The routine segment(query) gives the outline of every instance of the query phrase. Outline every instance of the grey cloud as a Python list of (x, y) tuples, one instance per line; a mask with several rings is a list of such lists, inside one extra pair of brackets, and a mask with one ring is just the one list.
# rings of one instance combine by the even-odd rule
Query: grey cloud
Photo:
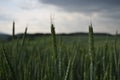
[(0, 21), (5, 21), (9, 20), (9, 17), (5, 15), (0, 15)]
[(110, 20), (114, 22), (112, 23), (117, 22), (118, 22), (119, 25), (120, 20), (119, 22), (120, 18), (120, 0), (38, 0), (44, 4), (52, 5), (62, 8), (62, 10), (66, 11), (70, 13), (71, 12), (75, 12), (82, 13), (88, 16), (93, 16), (95, 12), (99, 17), (99, 18), (103, 20), (105, 19), (107, 21), (108, 19), (108, 21)]
[(113, 19), (120, 19), (120, 14), (119, 16), (120, 10), (120, 0), (38, 0), (41, 2), (45, 4), (54, 5), (58, 7), (62, 8), (62, 10), (69, 12), (79, 12), (84, 14), (88, 16), (92, 16), (94, 14), (92, 13), (97, 13), (99, 16), (104, 17), (110, 18)]
[(118, 8), (119, 7), (120, 9), (120, 0), (38, 0), (43, 3), (57, 6), (63, 8), (64, 10), (73, 11), (78, 11), (83, 12), (81, 11), (86, 12), (93, 12), (98, 11), (104, 9), (109, 9), (107, 10)]
[[(82, 13), (88, 16), (93, 16), (94, 18), (92, 19), (94, 19), (93, 22), (94, 20), (93, 24), (95, 21), (96, 27), (95, 25), (96, 30), (94, 31), (98, 31), (111, 32), (109, 33), (113, 32), (114, 34), (115, 30), (119, 30), (120, 32), (120, 25), (119, 27), (120, 23), (120, 0), (38, 0), (44, 4), (52, 5), (56, 6), (60, 8), (62, 8), (62, 10), (69, 12), (69, 13), (74, 12)], [(95, 18), (94, 15), (94, 14), (98, 14), (97, 15)]]

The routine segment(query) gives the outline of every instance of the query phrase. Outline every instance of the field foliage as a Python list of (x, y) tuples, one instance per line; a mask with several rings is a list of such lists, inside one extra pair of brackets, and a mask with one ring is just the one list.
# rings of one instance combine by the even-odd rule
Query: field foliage
[(14, 39), (13, 37), (13, 40), (0, 42), (0, 80), (120, 80), (120, 39), (117, 35), (115, 36), (94, 36), (92, 25), (89, 26), (89, 31), (88, 36), (56, 36), (55, 33), (55, 29), (53, 24), (51, 27), (51, 36), (43, 36), (37, 37), (33, 39), (26, 38), (27, 31), (27, 27), (25, 33), (25, 34), (22, 39)]

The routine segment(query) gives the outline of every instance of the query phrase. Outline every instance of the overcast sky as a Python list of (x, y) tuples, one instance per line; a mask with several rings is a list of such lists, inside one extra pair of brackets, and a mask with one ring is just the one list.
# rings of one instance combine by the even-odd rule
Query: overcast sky
[(13, 19), (16, 23), (16, 33), (19, 33), (24, 32), (25, 27), (28, 26), (28, 32), (31, 33), (38, 33), (38, 32), (42, 33), (42, 32), (46, 33), (50, 32), (50, 16), (51, 14), (54, 16), (54, 20), (53, 21), (55, 25), (56, 31), (58, 33), (62, 32), (66, 33), (73, 32), (88, 32), (88, 26), (90, 23), (91, 20), (94, 28), (94, 32), (100, 32), (115, 33), (116, 31), (120, 32), (120, 0), (0, 0), (0, 32), (10, 34), (12, 33), (12, 25)]

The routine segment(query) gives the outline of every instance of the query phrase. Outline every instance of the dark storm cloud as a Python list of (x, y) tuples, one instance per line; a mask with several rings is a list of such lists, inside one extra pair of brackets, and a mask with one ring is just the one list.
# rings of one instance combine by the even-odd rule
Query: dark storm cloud
[(102, 10), (109, 10), (113, 9), (120, 8), (120, 0), (38, 0), (41, 1), (43, 3), (57, 6), (63, 8), (65, 10), (72, 11), (76, 11), (79, 12), (77, 11), (84, 12), (94, 12)]
[[(94, 22), (93, 23), (95, 22), (96, 26), (96, 31), (100, 31), (99, 29), (101, 28), (101, 32), (103, 30), (110, 32), (109, 31), (115, 32), (113, 31), (118, 30), (120, 31), (120, 25), (119, 27), (120, 23), (120, 0), (38, 0), (44, 4), (53, 5), (61, 9), (66, 12), (70, 13), (74, 12), (81, 13), (87, 16), (91, 16), (92, 17)], [(98, 26), (102, 26), (102, 27), (98, 27)], [(105, 26), (106, 30), (104, 28)]]
[(69, 12), (69, 13), (74, 12), (82, 13), (88, 16), (92, 16), (91, 17), (95, 14), (96, 14), (100, 17), (97, 19), (101, 18), (103, 20), (111, 20), (114, 22), (112, 23), (117, 22), (118, 22), (119, 25), (120, 20), (119, 22), (120, 18), (120, 0), (38, 0), (44, 4), (52, 5), (56, 6), (60, 8), (62, 8), (62, 10)]

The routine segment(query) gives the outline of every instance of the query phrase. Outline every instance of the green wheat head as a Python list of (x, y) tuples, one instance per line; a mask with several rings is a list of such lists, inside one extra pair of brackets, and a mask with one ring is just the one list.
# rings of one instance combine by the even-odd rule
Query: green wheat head
[(12, 34), (13, 40), (15, 37), (15, 21), (13, 21), (13, 25)]
[(54, 52), (54, 57), (57, 57), (57, 50), (56, 37), (55, 28), (53, 23), (51, 23), (51, 31), (52, 41)]
[(89, 52), (91, 60), (92, 62), (92, 57), (94, 54), (94, 39), (93, 34), (93, 30), (92, 23), (89, 27)]
[(90, 80), (93, 80), (94, 78), (94, 67), (93, 63), (94, 59), (93, 61), (94, 55), (94, 43), (93, 30), (92, 23), (89, 27), (89, 49), (90, 61)]

